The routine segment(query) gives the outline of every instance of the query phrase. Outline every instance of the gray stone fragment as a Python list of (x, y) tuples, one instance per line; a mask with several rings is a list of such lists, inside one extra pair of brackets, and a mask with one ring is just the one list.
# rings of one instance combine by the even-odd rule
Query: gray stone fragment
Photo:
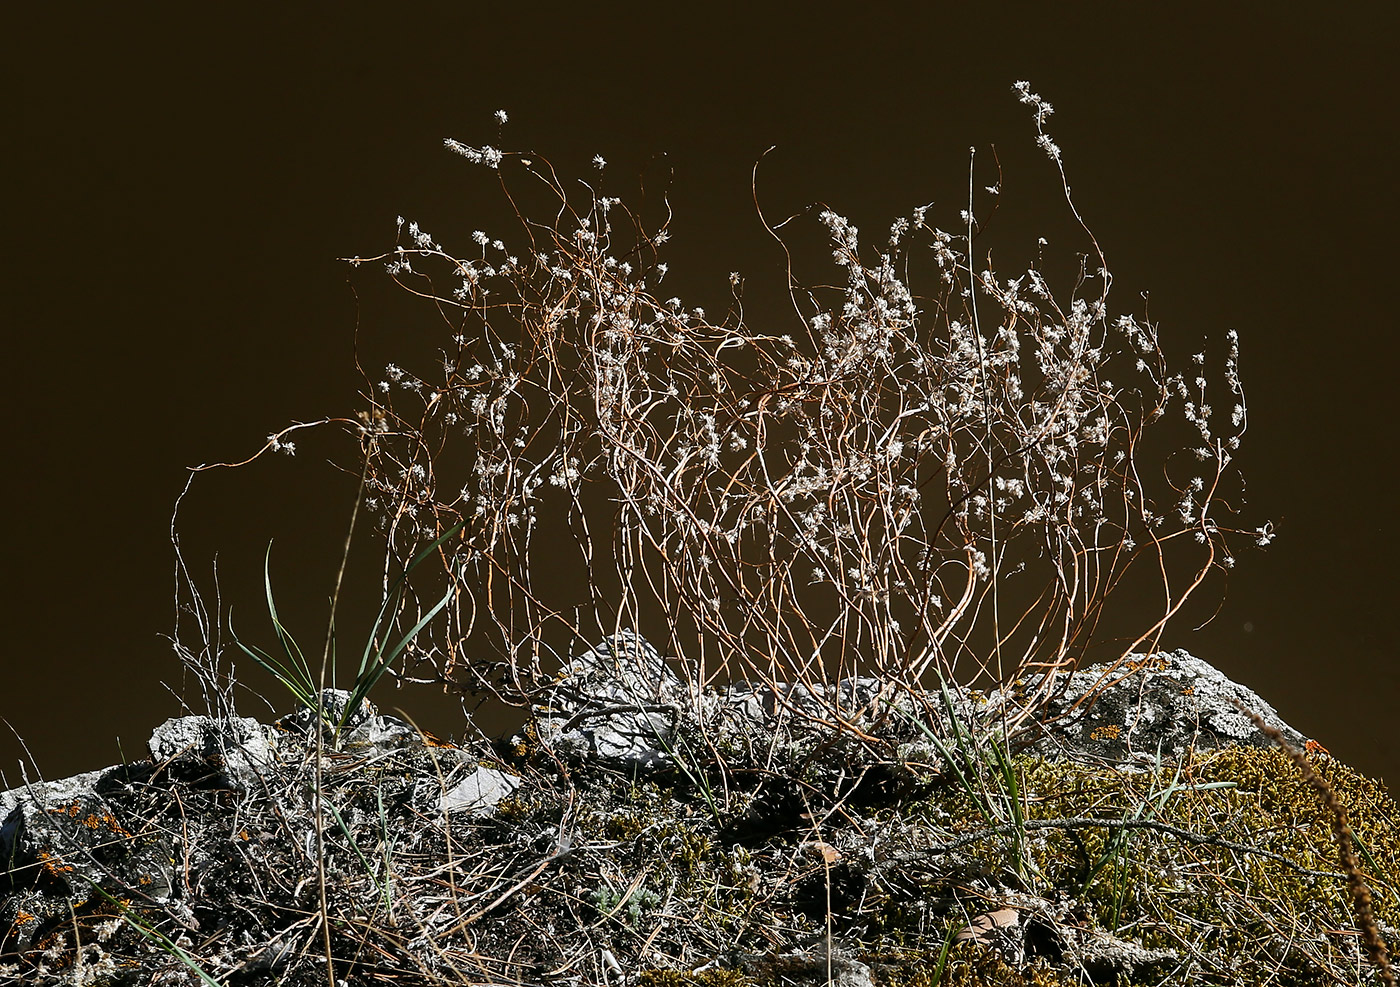
[(438, 798), (438, 810), (444, 813), (465, 813), (473, 817), (490, 815), (501, 800), (519, 788), (521, 780), (518, 776), (490, 767), (478, 765), (477, 769)]
[(614, 768), (648, 771), (673, 767), (672, 755), (682, 704), (688, 700), (686, 687), (653, 646), (632, 631), (622, 631), (573, 659), (542, 705), (535, 708), (536, 726), (540, 742), (560, 755), (574, 761), (593, 760)]
[(1089, 983), (1133, 982), (1154, 972), (1160, 975), (1163, 966), (1179, 962), (1180, 956), (1172, 950), (1147, 948), (1071, 917), (1064, 901), (1057, 902), (1032, 894), (1007, 890), (1000, 894), (1001, 908), (978, 916), (958, 936), (959, 941), (972, 940), (983, 943), (998, 951), (1009, 965), (1021, 967), (1047, 952), (1057, 956), (1057, 964), (1078, 973)]
[(775, 955), (748, 958), (740, 964), (743, 971), (756, 979), (803, 987), (874, 987), (873, 969), (838, 946), (829, 952), (819, 945), (816, 949), (793, 951)]
[(170, 719), (154, 730), (148, 742), (152, 762), (156, 765), (185, 758), (204, 760), (226, 782), (242, 791), (255, 782), (275, 760), (275, 737), (272, 731), (252, 718), (240, 718), (223, 721), (206, 716), (188, 716)]

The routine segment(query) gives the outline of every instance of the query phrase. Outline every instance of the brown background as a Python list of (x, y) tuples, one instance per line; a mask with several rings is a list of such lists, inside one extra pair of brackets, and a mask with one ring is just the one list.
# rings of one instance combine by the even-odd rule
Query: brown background
[[(1175, 358), (1238, 329), (1252, 423), (1242, 456), (1254, 520), (1274, 519), (1281, 537), (1268, 551), (1243, 554), (1215, 623), (1199, 633), (1180, 625), (1168, 637), (1265, 695), (1291, 723), (1366, 771), (1397, 778), (1394, 433), (1396, 211), (1392, 4), (1322, 20), (1289, 17), (1273, 4), (1173, 5), (1163, 14), (1114, 4), (921, 6), (920, 15), (895, 14), (893, 5), (693, 5), (694, 15), (628, 6), (390, 5), (384, 3), (202, 8), (77, 5), (7, 23), (0, 73), (6, 95), (4, 315), (9, 390), (5, 626), (0, 707), (0, 788), (19, 783), (22, 756), (51, 778), (137, 756), (152, 725), (177, 712), (182, 673), (161, 636), (173, 627), (170, 512), (190, 464), (246, 457), (287, 422), (348, 413), (357, 405), (351, 345), (357, 318), (378, 353), (430, 339), (434, 319), (362, 275), (358, 310), (341, 257), (391, 248), (397, 215), (416, 220), (446, 244), (466, 250), (472, 229), (509, 233), (491, 177), (441, 149), (444, 136), (544, 153), (567, 175), (589, 177), (594, 153), (608, 158), (604, 191), (625, 196), (646, 176), (674, 169), (672, 264), (690, 303), (722, 309), (732, 269), (756, 285), (781, 277), (780, 258), (754, 216), (749, 171), (771, 144), (760, 180), (765, 207), (777, 215), (822, 198), (873, 235), (930, 199), (944, 224), (964, 195), (967, 147), (996, 148), (1006, 169), (999, 231), (1009, 272), (1042, 231), (1052, 242), (1069, 228), (1011, 83), (1024, 77), (1050, 101), (1078, 203), (1115, 268), (1115, 308), (1140, 314), (1142, 290)], [(224, 596), (248, 636), (264, 640), (260, 565), (269, 538), (284, 617), (309, 640), (319, 635), (354, 485), (324, 462), (348, 450), (330, 437), (301, 440), (299, 456), (200, 475), (182, 511), (186, 559), (203, 572), (217, 551)], [(380, 694), (440, 734), (461, 734), (459, 713), (433, 694)], [(361, 545), (341, 639), (362, 634), (375, 556)], [(247, 668), (245, 681), (286, 709), (266, 678)], [(242, 711), (265, 717), (267, 708), (245, 693)], [(490, 113), (504, 107), (512, 119), (500, 135)], [(749, 319), (762, 319), (761, 297), (750, 295)]]

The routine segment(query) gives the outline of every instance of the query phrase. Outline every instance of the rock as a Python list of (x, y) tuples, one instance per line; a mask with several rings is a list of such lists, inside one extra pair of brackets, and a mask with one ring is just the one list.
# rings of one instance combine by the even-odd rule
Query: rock
[(1169, 965), (1180, 963), (1181, 955), (1171, 950), (1149, 949), (1074, 920), (1063, 905), (1035, 895), (1009, 891), (1001, 894), (1002, 907), (976, 916), (955, 938), (959, 942), (978, 942), (995, 949), (1012, 966), (1022, 966), (1040, 957), (1089, 975), (1093, 983), (1133, 982), (1156, 973), (1158, 977)]
[(151, 760), (156, 765), (169, 762), (197, 762), (213, 769), (209, 776), (209, 782), (241, 790), (254, 783), (275, 760), (275, 733), (252, 718), (235, 718), (223, 722), (207, 716), (187, 716), (168, 720), (153, 731), (148, 743)]
[(591, 762), (625, 771), (649, 772), (675, 768), (674, 747), (686, 687), (653, 646), (632, 631), (619, 632), (571, 661), (543, 704), (534, 709), (538, 741), (574, 764)]
[[(1187, 752), (1235, 744), (1263, 748), (1275, 746), (1237, 707), (1236, 699), (1299, 747), (1308, 739), (1281, 719), (1276, 711), (1252, 690), (1233, 682), (1216, 668), (1181, 649), (1146, 656), (1136, 654), (1116, 668), (1106, 664), (1094, 665), (1071, 674), (1046, 706), (1031, 749), (1047, 757), (1086, 756), (1126, 766), (1150, 767), (1160, 759), (1178, 758)], [(1014, 717), (1044, 679), (1035, 678), (1022, 685), (991, 693), (984, 716), (993, 721), (1004, 710)], [(1081, 702), (1088, 693), (1096, 688), (1099, 694)]]
[[(846, 723), (862, 731), (880, 722), (884, 736), (898, 742), (898, 759), (934, 776), (943, 769), (959, 732), (980, 734), (995, 730), (1003, 713), (1015, 720), (1043, 680), (1038, 677), (984, 697), (965, 688), (930, 694), (892, 688), (872, 677), (849, 678), (833, 685), (735, 683), (694, 697), (651, 645), (633, 632), (624, 632), (577, 657), (535, 712), (538, 741), (565, 762), (633, 773), (656, 773), (683, 768), (698, 750), (781, 746), (793, 750), (817, 745), (833, 732), (832, 703)], [(1149, 767), (1160, 758), (1181, 757), (1186, 751), (1235, 744), (1266, 748), (1273, 745), (1234, 704), (1237, 699), (1298, 746), (1308, 739), (1284, 722), (1266, 701), (1184, 650), (1131, 657), (1117, 668), (1097, 664), (1062, 678), (1045, 708), (1044, 723), (1031, 719), (1032, 749), (1048, 757), (1086, 756), (1126, 766)], [(830, 768), (840, 770), (834, 755), (850, 743), (843, 737), (833, 750)], [(1094, 688), (1098, 695), (1081, 703)]]
[(120, 808), (118, 795), (140, 779), (142, 768), (119, 766), (54, 782), (41, 782), (0, 793), (0, 806), (8, 810), (0, 830), (0, 859), (5, 865), (0, 887), (10, 890), (0, 901), (0, 929), (9, 929), (3, 940), (23, 948), (35, 945), (54, 924), (68, 921), (74, 912), (102, 900), (99, 888), (113, 894), (121, 889), (139, 889), (141, 894), (157, 898), (170, 895), (174, 878), (171, 848), (167, 838)]
[[(177, 717), (154, 728), (147, 745), (151, 759), (53, 781), (39, 781), (0, 794), (0, 953), (42, 948), (78, 917), (115, 913), (114, 900), (137, 904), (148, 922), (172, 921), (189, 930), (201, 925), (185, 898), (202, 873), (214, 872), (270, 835), (249, 832), (272, 791), (282, 835), (298, 830), (298, 853), (314, 845), (314, 819), (308, 799), (309, 733), (315, 713), (302, 709), (266, 726), (251, 718)], [(415, 730), (366, 703), (344, 726), (339, 750), (327, 743), (326, 779), (345, 770), (340, 763), (389, 765), (396, 758), (413, 769), (381, 773), (376, 783), (379, 799), (411, 801), (419, 813), (486, 815), (521, 782), (516, 776), (480, 764), (477, 754), (445, 745), (428, 753)], [(334, 716), (343, 712), (349, 693), (327, 689), (323, 701)]]
[(829, 955), (822, 949), (788, 952), (781, 955), (750, 959), (741, 964), (742, 971), (755, 978), (755, 982), (801, 985), (805, 987), (874, 987), (873, 971), (869, 966), (840, 948), (834, 948)]
[[(521, 777), (490, 767), (478, 766), (476, 770), (449, 790), (437, 796), (437, 810), (443, 813), (462, 813), (479, 818), (491, 815), (502, 799), (516, 791), (521, 785)], [(423, 779), (430, 785), (436, 786), (435, 779)]]
[[(108, 769), (86, 772), (62, 780), (29, 782), (20, 787), (0, 792), (0, 822), (4, 822), (4, 828), (0, 830), (0, 841), (10, 831), (9, 820), (14, 810), (21, 806), (45, 805), (50, 803), (61, 802), (78, 794), (90, 792), (107, 771), (114, 770)], [(0, 859), (9, 859), (7, 855)]]
[[(654, 774), (687, 769), (704, 752), (717, 749), (802, 749), (831, 739), (833, 702), (845, 723), (858, 728), (876, 721), (897, 721), (896, 729), (914, 739), (920, 735), (913, 721), (931, 718), (946, 725), (942, 704), (896, 692), (887, 683), (872, 677), (847, 678), (831, 686), (778, 683), (774, 685), (741, 682), (695, 695), (649, 642), (632, 631), (623, 631), (575, 658), (533, 713), (536, 739), (556, 757), (576, 767), (599, 767), (628, 774)], [(970, 700), (955, 691), (953, 702), (965, 713)], [(529, 737), (516, 736), (516, 744), (528, 746)]]

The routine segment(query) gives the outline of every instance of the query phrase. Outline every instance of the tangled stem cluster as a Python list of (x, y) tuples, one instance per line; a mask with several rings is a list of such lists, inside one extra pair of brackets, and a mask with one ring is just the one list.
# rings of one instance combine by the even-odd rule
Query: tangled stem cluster
[[(926, 206), (897, 221), (873, 250), (845, 217), (820, 211), (838, 283), (807, 286), (790, 274), (791, 313), (751, 326), (742, 309), (743, 278), (731, 275), (731, 307), (721, 320), (666, 294), (668, 217), (656, 224), (586, 184), (568, 185), (543, 158), (448, 142), (448, 148), (497, 173), (521, 223), (513, 245), (477, 232), (470, 254), (458, 256), (416, 225), (400, 223), (400, 246), (377, 259), (400, 284), (431, 301), (454, 328), (435, 375), (391, 365), (370, 385), (358, 429), (367, 467), (367, 503), (387, 535), (390, 567), (462, 520), (463, 536), (440, 550), (441, 572), (455, 590), (451, 620), (419, 654), (416, 674), (524, 703), (546, 686), (562, 662), (601, 635), (636, 626), (683, 662), (695, 684), (722, 677), (815, 685), (861, 671), (907, 687), (1033, 672), (1044, 696), (1095, 642), (1105, 602), (1134, 562), (1157, 571), (1161, 606), (1120, 649), (1123, 656), (1156, 637), (1212, 568), (1234, 563), (1226, 536), (1272, 537), (1268, 526), (1247, 533), (1222, 524), (1224, 485), (1247, 421), (1233, 330), (1224, 367), (1227, 413), (1211, 409), (1201, 354), (1191, 375), (1170, 372), (1153, 323), (1110, 313), (1108, 264), (1069, 196), (1059, 149), (1044, 130), (1052, 107), (1021, 83), (1017, 88), (1090, 246), (1068, 291), (1056, 293), (1038, 265), (1010, 278), (977, 261), (972, 193), (953, 233), (933, 225)], [(1148, 471), (1137, 460), (1147, 430), (1170, 414), (1189, 428), (1190, 445)], [(551, 202), (545, 222), (517, 206), (522, 188)], [(1193, 556), (1180, 578), (1179, 544)]]

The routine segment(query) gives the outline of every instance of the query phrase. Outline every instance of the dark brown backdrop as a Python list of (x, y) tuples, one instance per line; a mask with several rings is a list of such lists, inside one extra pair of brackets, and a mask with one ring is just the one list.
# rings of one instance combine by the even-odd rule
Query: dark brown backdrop
[[(1200, 633), (1181, 625), (1169, 637), (1263, 694), (1295, 725), (1362, 769), (1396, 779), (1394, 364), (1395, 118), (1390, 91), (1395, 15), (1296, 20), (1263, 3), (1129, 12), (1116, 5), (934, 5), (914, 16), (873, 5), (696, 5), (693, 16), (652, 7), (455, 5), (241, 5), (209, 12), (64, 8), (63, 18), (11, 14), (0, 65), (6, 96), (4, 318), (9, 388), (6, 634), (0, 702), (0, 786), (19, 784), (23, 740), (42, 774), (56, 777), (138, 755), (151, 726), (179, 709), (161, 681), (180, 689), (180, 672), (160, 634), (171, 630), (173, 577), (166, 525), (189, 464), (246, 457), (277, 427), (355, 407), (351, 341), (358, 310), (339, 257), (390, 248), (399, 214), (464, 250), (471, 230), (505, 230), (490, 180), (441, 148), (442, 138), (496, 142), (495, 109), (512, 115), (500, 144), (545, 153), (567, 174), (584, 175), (595, 152), (607, 158), (610, 189), (626, 195), (645, 169), (674, 168), (675, 243), (669, 260), (698, 304), (722, 305), (731, 269), (758, 283), (780, 276), (779, 259), (752, 212), (749, 170), (768, 146), (761, 187), (774, 214), (821, 197), (872, 233), (930, 199), (948, 209), (962, 198), (968, 146), (996, 147), (1007, 167), (1003, 234), (1009, 244), (1068, 229), (1011, 83), (1024, 77), (1059, 109), (1053, 121), (1080, 205), (1115, 267), (1117, 308), (1140, 312), (1145, 289), (1175, 357), (1237, 328), (1253, 422), (1243, 456), (1254, 518), (1276, 520), (1281, 537), (1267, 552), (1242, 555), (1216, 622)], [(200, 477), (184, 508), (185, 553), (199, 567), (218, 552), (225, 600), (249, 636), (265, 639), (259, 566), (270, 537), (285, 618), (309, 639), (319, 634), (354, 484), (324, 465), (336, 444), (306, 440), (298, 457)], [(437, 330), (362, 277), (362, 331), (385, 348)], [(442, 734), (462, 732), (449, 706), (430, 694), (381, 694)], [(341, 632), (350, 641), (368, 624), (362, 605), (374, 559), (363, 553)]]

